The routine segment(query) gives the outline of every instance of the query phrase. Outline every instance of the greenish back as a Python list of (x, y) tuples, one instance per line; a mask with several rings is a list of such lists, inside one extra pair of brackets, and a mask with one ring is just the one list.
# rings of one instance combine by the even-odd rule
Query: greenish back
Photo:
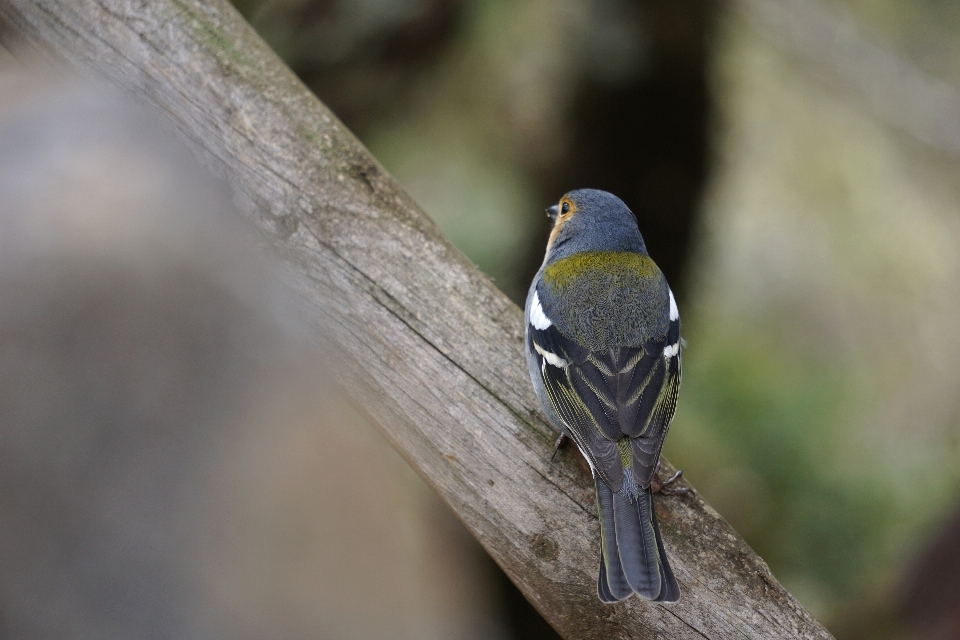
[(626, 346), (641, 346), (650, 340), (665, 338), (669, 324), (669, 291), (665, 278), (649, 256), (633, 252), (598, 252), (578, 253), (549, 264), (544, 268), (541, 300), (545, 312), (561, 333), (593, 351), (599, 351)]

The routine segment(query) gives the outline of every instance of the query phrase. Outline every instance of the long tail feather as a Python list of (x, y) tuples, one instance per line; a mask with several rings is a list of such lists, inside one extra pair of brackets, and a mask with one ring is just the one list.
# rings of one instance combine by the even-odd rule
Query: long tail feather
[(660, 562), (661, 590), (659, 595), (656, 600), (662, 602), (677, 602), (680, 597), (680, 591), (679, 586), (670, 566), (668, 560), (663, 544), (655, 511), (651, 510), (651, 520), (653, 525)]
[(615, 596), (610, 589), (607, 573), (606, 564), (602, 553), (601, 553), (599, 577), (598, 580), (598, 596), (602, 603), (611, 604), (618, 602), (622, 599)]
[(601, 560), (600, 573), (598, 581), (598, 595), (603, 602), (610, 603), (617, 602), (634, 594), (623, 572), (618, 550), (614, 517), (614, 494), (606, 484), (598, 476), (596, 483), (597, 502), (600, 515), (601, 531)]
[(602, 552), (598, 591), (601, 601), (614, 602), (622, 600), (635, 593), (646, 599), (664, 602), (676, 602), (679, 598), (679, 587), (668, 563), (654, 510), (650, 491), (641, 489), (636, 496), (612, 492), (602, 479), (596, 478), (598, 503), (601, 519)]
[(634, 496), (618, 493), (614, 494), (614, 518), (616, 527), (617, 547), (624, 573), (634, 592), (647, 599), (655, 600), (660, 592), (661, 582), (656, 540), (650, 516), (651, 506), (650, 493), (641, 491), (640, 495)]

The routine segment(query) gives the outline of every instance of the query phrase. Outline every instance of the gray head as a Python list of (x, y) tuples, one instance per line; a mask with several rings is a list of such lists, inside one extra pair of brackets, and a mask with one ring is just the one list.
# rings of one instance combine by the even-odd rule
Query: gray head
[(547, 209), (548, 213), (554, 220), (554, 226), (548, 241), (546, 262), (552, 262), (579, 253), (589, 251), (604, 251), (633, 252), (647, 255), (647, 251), (633, 214), (621, 199), (605, 191), (590, 189), (582, 189), (569, 192), (562, 197), (558, 204)]

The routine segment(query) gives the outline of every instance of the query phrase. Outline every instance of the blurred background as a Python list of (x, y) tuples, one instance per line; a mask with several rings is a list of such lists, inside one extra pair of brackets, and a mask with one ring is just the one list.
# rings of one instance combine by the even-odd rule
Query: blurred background
[[(418, 201), (457, 246), (519, 304), (540, 262), (548, 228), (543, 209), (570, 188), (591, 187), (614, 191), (635, 211), (649, 249), (677, 292), (686, 343), (683, 391), (665, 454), (763, 557), (786, 588), (840, 639), (960, 639), (960, 4), (949, 0), (588, 0), (233, 0), (244, 16)], [(324, 383), (324, 372), (297, 348), (295, 318), (268, 277), (237, 280), (227, 274), (270, 271), (238, 257), (245, 237), (211, 239), (207, 211), (230, 211), (229, 199), (215, 183), (175, 189), (183, 198), (171, 202), (169, 184), (193, 184), (175, 150), (147, 153), (130, 132), (147, 130), (103, 93), (34, 82), (11, 70), (0, 90), (0, 285), (0, 411), (4, 414), (0, 445), (0, 636), (38, 638), (87, 627), (89, 637), (128, 637), (143, 629), (173, 629), (172, 636), (375, 638), (556, 638), (554, 634), (431, 492), (350, 404)], [(347, 483), (342, 467), (355, 458), (376, 459), (377, 475)], [(222, 247), (214, 260), (184, 238)], [(172, 402), (183, 409), (174, 417), (158, 410)], [(186, 434), (168, 442), (174, 424)]]

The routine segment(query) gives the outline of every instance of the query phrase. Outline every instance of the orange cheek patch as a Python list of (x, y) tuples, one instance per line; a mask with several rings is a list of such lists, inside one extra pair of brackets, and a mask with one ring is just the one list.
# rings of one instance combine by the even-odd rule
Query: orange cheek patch
[(562, 208), (565, 203), (569, 205), (569, 211), (558, 216), (549, 237), (547, 247), (548, 252), (562, 229), (565, 225), (573, 216), (577, 210), (576, 205), (571, 201), (563, 198), (558, 205)]

